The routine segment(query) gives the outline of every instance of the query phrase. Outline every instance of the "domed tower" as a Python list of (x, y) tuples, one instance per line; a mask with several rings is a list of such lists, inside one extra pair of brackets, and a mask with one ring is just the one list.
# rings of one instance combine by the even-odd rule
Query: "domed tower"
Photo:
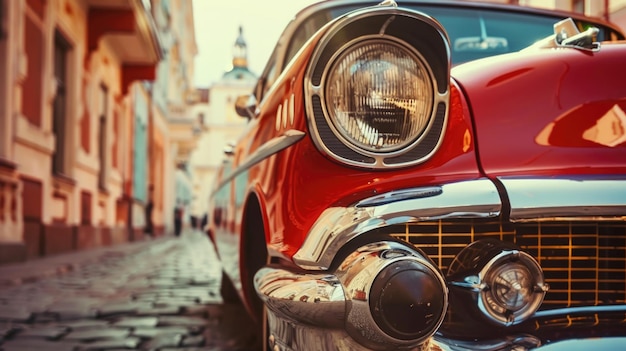
[(247, 68), (247, 45), (243, 36), (243, 29), (241, 25), (239, 28), (239, 34), (235, 42), (233, 49), (233, 67), (238, 67)]
[(243, 81), (247, 82), (252, 80), (256, 80), (256, 76), (248, 69), (247, 52), (247, 45), (243, 35), (243, 29), (241, 25), (239, 28), (239, 33), (233, 47), (233, 57), (232, 61), (233, 67), (230, 71), (226, 72), (223, 76), (222, 81)]

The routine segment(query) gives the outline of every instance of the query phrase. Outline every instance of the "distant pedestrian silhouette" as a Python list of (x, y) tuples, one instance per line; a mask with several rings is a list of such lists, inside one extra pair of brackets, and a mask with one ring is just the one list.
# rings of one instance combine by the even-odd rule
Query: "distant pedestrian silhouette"
[(153, 185), (150, 185), (149, 188), (148, 200), (146, 205), (145, 208), (145, 222), (146, 224), (144, 229), (144, 233), (152, 237), (154, 236), (154, 227), (152, 215), (154, 207), (153, 196), (153, 189), (154, 191)]
[(178, 204), (174, 209), (174, 229), (176, 237), (180, 236), (182, 230), (182, 226), (184, 214), (184, 208), (182, 204)]

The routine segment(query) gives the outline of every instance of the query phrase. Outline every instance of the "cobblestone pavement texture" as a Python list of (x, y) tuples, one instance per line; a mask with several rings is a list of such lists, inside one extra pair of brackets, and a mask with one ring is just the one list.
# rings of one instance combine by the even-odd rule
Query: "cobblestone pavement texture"
[(56, 351), (117, 350), (201, 351), (250, 350), (254, 342), (253, 326), (241, 305), (223, 303), (219, 293), (221, 274), (221, 267), (211, 242), (202, 232), (187, 231), (180, 237), (167, 237), (30, 261), (22, 264), (0, 266), (0, 351), (50, 350)]

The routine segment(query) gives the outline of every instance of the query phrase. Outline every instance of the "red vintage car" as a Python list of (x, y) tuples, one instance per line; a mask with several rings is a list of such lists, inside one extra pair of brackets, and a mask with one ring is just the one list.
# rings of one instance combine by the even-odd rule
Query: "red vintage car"
[(263, 329), (263, 344), (274, 350), (523, 350), (622, 349), (626, 339), (626, 44), (623, 33), (610, 23), (573, 14), (504, 5), (458, 1), (386, 1), (379, 3), (340, 0), (320, 2), (301, 11), (285, 29), (252, 95), (238, 99), (237, 111), (250, 121), (244, 133), (227, 155), (210, 200), (208, 231), (216, 246), (225, 272), (222, 291), (225, 301), (240, 298)]

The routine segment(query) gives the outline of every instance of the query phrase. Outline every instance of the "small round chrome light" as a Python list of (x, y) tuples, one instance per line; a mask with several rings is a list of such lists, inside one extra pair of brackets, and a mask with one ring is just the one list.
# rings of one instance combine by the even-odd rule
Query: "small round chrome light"
[(483, 240), (471, 244), (459, 253), (451, 265), (448, 274), (450, 282), (454, 286), (466, 288), (478, 295), (474, 298), (481, 313), (491, 321), (499, 325), (506, 326), (518, 324), (530, 317), (540, 306), (548, 289), (540, 266), (534, 258), (511, 244), (495, 240)]
[[(512, 251), (504, 254), (490, 267), (484, 271), (483, 286), (479, 304), (496, 322), (506, 325), (517, 323), (536, 311), (543, 299), (543, 293), (536, 294), (537, 283), (535, 282), (536, 276), (543, 277), (539, 266), (524, 264), (534, 262), (533, 258), (528, 259), (525, 253)], [(539, 289), (542, 293), (544, 289)]]
[(342, 49), (327, 73), (325, 98), (327, 111), (331, 122), (340, 137), (356, 148), (375, 153), (387, 153), (402, 149), (415, 142), (428, 126), (433, 108), (434, 94), (431, 70), (415, 50), (410, 50), (409, 46), (392, 40), (369, 39), (348, 45)]

